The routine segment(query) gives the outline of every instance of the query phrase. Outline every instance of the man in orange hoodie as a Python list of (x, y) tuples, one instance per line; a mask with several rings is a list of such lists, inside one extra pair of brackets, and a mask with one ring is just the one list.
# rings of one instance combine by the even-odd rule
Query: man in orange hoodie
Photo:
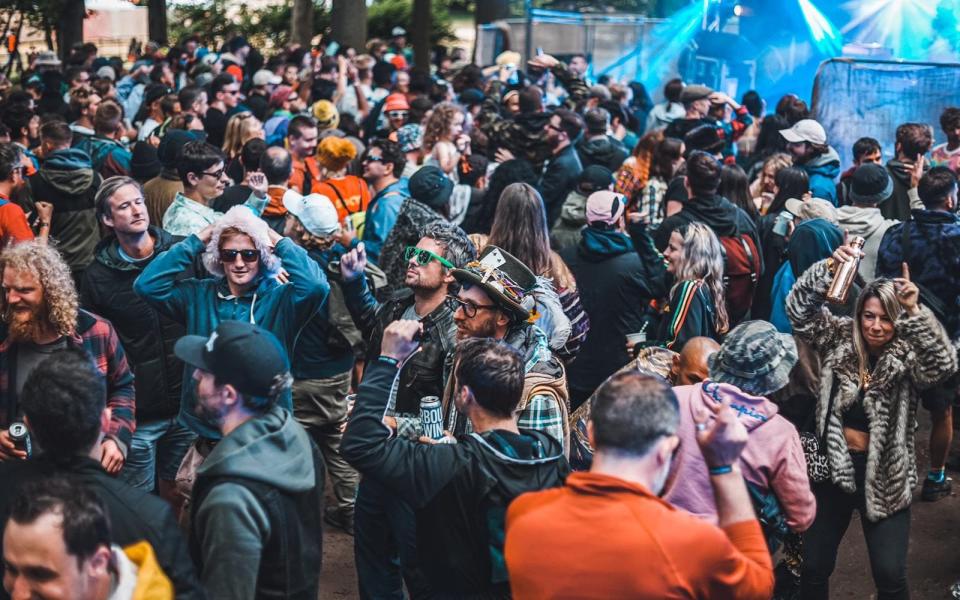
[(658, 497), (667, 484), (678, 443), (679, 408), (670, 384), (655, 376), (630, 371), (612, 376), (596, 393), (588, 433), (596, 451), (590, 471), (571, 474), (564, 487), (523, 494), (512, 503), (507, 513), (505, 555), (513, 596), (516, 600), (562, 597), (584, 599), (627, 598), (657, 600), (680, 598), (770, 599), (774, 584), (771, 560), (737, 461), (747, 439), (747, 432), (727, 402), (717, 406), (712, 423), (704, 413), (697, 420), (697, 442), (708, 466), (719, 517), (718, 527), (673, 508)]

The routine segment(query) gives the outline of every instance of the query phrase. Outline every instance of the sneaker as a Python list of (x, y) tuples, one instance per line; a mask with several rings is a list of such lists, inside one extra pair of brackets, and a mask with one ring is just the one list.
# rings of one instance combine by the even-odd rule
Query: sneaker
[(922, 488), (921, 499), (928, 502), (934, 502), (950, 495), (952, 487), (951, 482), (951, 478), (946, 477), (940, 482), (935, 482), (927, 478), (924, 479)]
[(352, 511), (348, 513), (332, 507), (325, 509), (324, 522), (331, 526), (341, 530), (352, 536), (354, 535), (354, 521)]

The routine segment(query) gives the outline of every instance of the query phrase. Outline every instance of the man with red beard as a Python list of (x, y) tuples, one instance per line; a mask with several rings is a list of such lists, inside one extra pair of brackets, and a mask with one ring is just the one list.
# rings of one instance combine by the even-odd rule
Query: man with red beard
[(134, 417), (134, 379), (116, 332), (108, 321), (78, 308), (78, 299), (69, 268), (56, 250), (36, 241), (29, 241), (7, 249), (0, 256), (0, 272), (2, 276), (2, 295), (0, 299), (0, 312), (5, 330), (0, 336), (0, 460), (25, 459), (27, 453), (15, 446), (7, 430), (11, 422), (22, 420), (18, 397), (24, 383), (31, 372), (42, 360), (57, 350), (68, 347), (82, 348), (88, 353), (102, 375), (106, 378), (107, 406), (111, 411), (110, 425), (101, 444), (101, 463), (107, 472), (115, 474), (122, 468), (135, 426)]

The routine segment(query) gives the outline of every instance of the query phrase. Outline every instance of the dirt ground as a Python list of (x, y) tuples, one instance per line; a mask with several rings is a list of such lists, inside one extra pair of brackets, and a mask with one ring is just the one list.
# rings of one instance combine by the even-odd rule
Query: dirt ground
[[(912, 509), (911, 536), (908, 560), (908, 572), (912, 600), (945, 600), (949, 599), (948, 588), (953, 581), (960, 578), (960, 553), (956, 552), (960, 536), (960, 475), (953, 473), (956, 479), (954, 494), (935, 503), (919, 502), (919, 489)], [(831, 579), (831, 598), (864, 600), (875, 598), (866, 550), (858, 515), (855, 516), (841, 547), (836, 571)], [(327, 600), (353, 600), (359, 598), (353, 559), (353, 537), (328, 527), (324, 540), (324, 556), (320, 598)], [(926, 472), (928, 451), (929, 419), (922, 409), (919, 414), (920, 428), (918, 435), (918, 462), (922, 477)]]

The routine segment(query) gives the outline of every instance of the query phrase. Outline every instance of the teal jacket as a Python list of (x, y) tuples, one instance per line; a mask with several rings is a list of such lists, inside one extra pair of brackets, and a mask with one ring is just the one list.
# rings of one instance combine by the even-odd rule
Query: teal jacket
[[(281, 284), (271, 277), (262, 277), (257, 288), (240, 297), (232, 296), (225, 279), (177, 279), (179, 274), (190, 267), (204, 251), (204, 245), (196, 235), (191, 235), (154, 259), (133, 284), (135, 292), (161, 313), (185, 325), (187, 335), (209, 336), (222, 320), (248, 321), (271, 331), (284, 345), (290, 356), (301, 329), (324, 302), (329, 292), (329, 283), (316, 262), (309, 258), (307, 252), (285, 237), (276, 244), (275, 250), (289, 276), (290, 283)], [(179, 419), (186, 426), (207, 439), (218, 440), (221, 436), (216, 427), (199, 419), (195, 413), (195, 393), (191, 368), (185, 368)], [(280, 400), (280, 405), (292, 411), (292, 401), (288, 391)]]

